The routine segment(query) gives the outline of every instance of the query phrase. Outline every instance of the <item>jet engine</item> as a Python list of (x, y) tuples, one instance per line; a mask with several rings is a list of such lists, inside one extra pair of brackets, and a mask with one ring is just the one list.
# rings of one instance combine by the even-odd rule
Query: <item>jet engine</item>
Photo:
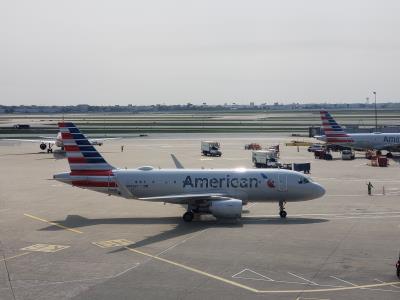
[(41, 143), (40, 145), (40, 149), (42, 150), (46, 150), (47, 146), (45, 143)]
[(242, 201), (237, 199), (226, 199), (228, 200), (212, 201), (210, 203), (209, 209), (211, 213), (211, 214), (217, 218), (239, 218), (241, 217), (242, 209)]

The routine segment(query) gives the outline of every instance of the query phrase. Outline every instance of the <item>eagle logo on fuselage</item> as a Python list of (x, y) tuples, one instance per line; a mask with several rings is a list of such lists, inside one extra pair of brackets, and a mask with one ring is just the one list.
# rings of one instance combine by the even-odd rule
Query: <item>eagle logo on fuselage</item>
[(268, 176), (262, 173), (261, 172), (261, 177), (262, 175), (263, 179), (265, 179), (266, 185), (270, 188), (275, 188), (275, 184), (274, 180), (268, 178)]

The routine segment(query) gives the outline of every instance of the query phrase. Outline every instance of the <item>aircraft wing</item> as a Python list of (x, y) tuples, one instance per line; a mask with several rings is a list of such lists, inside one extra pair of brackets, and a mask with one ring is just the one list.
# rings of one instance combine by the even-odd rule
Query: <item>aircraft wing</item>
[(42, 143), (54, 145), (56, 144), (56, 142), (53, 138), (53, 140), (44, 140), (32, 139), (34, 140), (26, 139), (0, 139), (3, 141), (8, 141), (25, 142), (36, 143), (40, 144)]
[(187, 194), (173, 195), (159, 196), (153, 197), (139, 198), (139, 200), (148, 201), (161, 202), (165, 202), (175, 204), (186, 204), (193, 203), (201, 201), (214, 201), (223, 200), (229, 197), (228, 196), (228, 195), (220, 193), (207, 193), (203, 194)]

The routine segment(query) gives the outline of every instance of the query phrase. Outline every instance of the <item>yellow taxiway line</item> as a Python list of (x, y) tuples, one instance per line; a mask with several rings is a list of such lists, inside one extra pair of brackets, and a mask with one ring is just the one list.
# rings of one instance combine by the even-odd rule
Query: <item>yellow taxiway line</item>
[(33, 219), (41, 221), (58, 227), (72, 232), (81, 234), (84, 232), (75, 229), (64, 226), (60, 224), (43, 219), (29, 214), (24, 213), (24, 215)]
[(254, 292), (258, 293), (258, 290), (248, 286), (223, 278), (219, 276), (208, 273), (188, 266), (169, 260), (140, 251), (132, 248), (126, 247), (124, 247), (130, 251), (135, 252), (142, 255), (173, 265), (190, 271), (196, 273), (221, 281), (234, 286)]
[(26, 255), (32, 253), (30, 252), (26, 252), (13, 256), (1, 259), (0, 260), (1, 261), (7, 261), (11, 259)]
[(400, 284), (400, 281), (392, 282), (388, 282), (376, 284), (362, 285), (357, 285), (346, 287), (315, 289), (286, 290), (259, 290), (246, 285), (241, 284), (231, 280), (199, 270), (195, 268), (187, 266), (183, 264), (179, 263), (154, 255), (135, 249), (128, 247), (123, 247), (130, 251), (158, 260), (175, 266), (198, 274), (235, 286), (255, 293), (304, 293), (327, 292), (344, 291), (348, 290), (363, 289), (367, 289), (380, 287), (394, 285), (396, 286)]

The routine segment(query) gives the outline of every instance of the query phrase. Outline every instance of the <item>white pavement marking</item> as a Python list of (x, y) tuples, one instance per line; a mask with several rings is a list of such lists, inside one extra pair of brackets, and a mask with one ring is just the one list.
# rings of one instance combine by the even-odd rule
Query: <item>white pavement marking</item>
[(244, 207), (246, 208), (250, 208), (256, 205), (257, 203), (252, 202), (254, 203), (249, 203), (249, 204)]
[[(380, 283), (384, 283), (384, 281), (377, 279), (373, 279), (376, 281)], [(393, 285), (389, 285), (392, 287), (398, 289), (400, 289), (400, 287)]]
[[(260, 281), (264, 281), (276, 283), (295, 284), (305, 285), (309, 285), (309, 283), (301, 282), (285, 281), (279, 280), (275, 280), (271, 278), (256, 272), (250, 269), (246, 268), (241, 271), (233, 275), (232, 274), (232, 278), (238, 279), (251, 280)], [(333, 285), (315, 284), (316, 286), (327, 287), (339, 288), (343, 288), (344, 286)], [(258, 277), (253, 277), (240, 275), (246, 272), (249, 272), (256, 275)]]
[(313, 285), (318, 285), (318, 284), (305, 278), (290, 272), (286, 272), (289, 274), (300, 279), (310, 283)]
[[(342, 282), (346, 283), (354, 287), (360, 287), (361, 290), (362, 289), (370, 290), (381, 291), (396, 292), (394, 293), (400, 292), (400, 291), (395, 291), (386, 289), (372, 288), (364, 287), (366, 288), (362, 287), (361, 287), (358, 285), (354, 284), (350, 282), (339, 278), (334, 276), (330, 276), (330, 277)], [(389, 286), (391, 286), (390, 284)]]
[(115, 278), (120, 276), (137, 267), (141, 264), (140, 263), (136, 263), (131, 267), (130, 267), (127, 269), (113, 276), (111, 276), (111, 278)]
[(92, 244), (102, 248), (106, 248), (122, 246), (126, 246), (132, 244), (133, 242), (129, 240), (123, 239), (115, 239), (113, 240), (102, 241), (96, 242), (92, 242)]
[[(120, 276), (133, 269), (139, 266), (140, 264), (141, 263), (136, 263), (131, 267), (130, 267), (125, 270), (118, 273), (114, 275), (102, 277), (97, 277), (84, 279), (80, 279), (63, 281), (57, 281), (47, 282), (30, 285), (35, 287), (39, 286), (54, 285), (59, 284), (74, 283), (92, 281), (102, 280), (113, 279)], [(21, 281), (25, 283), (30, 280), (23, 279), (25, 280), (18, 280), (13, 280), (13, 282), (16, 282)], [(8, 289), (10, 288), (6, 288), (4, 289)]]
[[(233, 275), (232, 274), (232, 278), (239, 278), (244, 279), (257, 280), (270, 281), (274, 281), (274, 280), (266, 276), (256, 272), (250, 269), (249, 269), (246, 268), (241, 271)], [(249, 272), (255, 274), (262, 278), (254, 278), (239, 276), (241, 274), (245, 272)]]
[(350, 282), (339, 278), (334, 276), (330, 276), (330, 277), (342, 282), (346, 283), (352, 286), (359, 286)]
[[(364, 218), (399, 218), (400, 216), (400, 212), (364, 212), (366, 213), (359, 212), (356, 212), (352, 213), (334, 214), (328, 213), (324, 213), (302, 214), (292, 214), (288, 217), (313, 217), (311, 216), (318, 217), (332, 217), (332, 219), (341, 219)], [(249, 218), (265, 218), (276, 217), (276, 215), (251, 215), (249, 216), (243, 217), (244, 219)]]
[(206, 229), (205, 229), (201, 231), (196, 233), (189, 237), (169, 247), (157, 254), (155, 255), (158, 256), (159, 256), (172, 249), (184, 243), (193, 238), (198, 236), (208, 230)]
[(19, 250), (28, 251), (35, 251), (48, 253), (52, 253), (69, 248), (70, 246), (59, 245), (45, 244), (35, 244), (30, 246), (22, 248)]
[(0, 263), (2, 261), (8, 261), (8, 260), (23, 256), (32, 253), (30, 252), (26, 252), (24, 253), (23, 253), (13, 256), (0, 259)]

